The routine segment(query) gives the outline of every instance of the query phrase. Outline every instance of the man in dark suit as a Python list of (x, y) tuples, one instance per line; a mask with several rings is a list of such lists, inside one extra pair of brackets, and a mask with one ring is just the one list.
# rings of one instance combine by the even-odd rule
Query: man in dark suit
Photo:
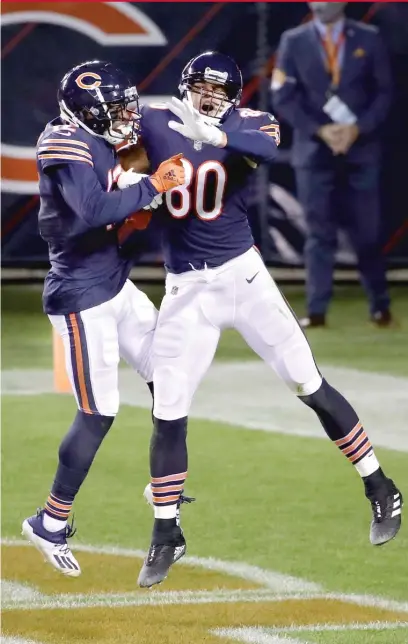
[(305, 251), (307, 303), (308, 317), (301, 321), (304, 327), (324, 325), (332, 293), (332, 284), (338, 227), (345, 228), (357, 255), (361, 280), (369, 301), (371, 321), (385, 327), (391, 322), (390, 305), (384, 262), (380, 248), (381, 226), (379, 188), (381, 130), (391, 102), (391, 76), (387, 55), (376, 28), (346, 18), (344, 14), (345, 3), (310, 2), (314, 20), (282, 34), (272, 82), (273, 100), (276, 112), (294, 128), (293, 157), (299, 199), (305, 210), (308, 227)]

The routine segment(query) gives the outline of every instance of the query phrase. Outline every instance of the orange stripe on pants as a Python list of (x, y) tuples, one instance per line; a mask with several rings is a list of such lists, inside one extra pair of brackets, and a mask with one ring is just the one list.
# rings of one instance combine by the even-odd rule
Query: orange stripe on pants
[(79, 330), (76, 315), (75, 313), (69, 314), (73, 332), (73, 336), (77, 370), (78, 374), (78, 379), (80, 388), (81, 406), (84, 412), (91, 414), (93, 413), (90, 408), (86, 386), (81, 343)]

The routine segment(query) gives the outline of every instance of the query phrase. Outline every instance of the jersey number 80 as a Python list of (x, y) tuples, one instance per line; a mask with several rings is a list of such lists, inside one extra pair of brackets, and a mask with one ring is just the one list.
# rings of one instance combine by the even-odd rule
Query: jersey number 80
[[(211, 160), (204, 162), (198, 167), (194, 177), (194, 170), (193, 165), (184, 157), (182, 161), (185, 168), (186, 182), (184, 185), (173, 189), (166, 193), (166, 204), (170, 213), (174, 218), (181, 219), (187, 216), (191, 211), (200, 219), (206, 221), (211, 221), (216, 219), (222, 214), (223, 202), (227, 176), (225, 168), (220, 162)], [(215, 175), (215, 185), (213, 201), (210, 210), (205, 194), (208, 178), (211, 172)], [(173, 194), (179, 193), (179, 206), (174, 205)]]

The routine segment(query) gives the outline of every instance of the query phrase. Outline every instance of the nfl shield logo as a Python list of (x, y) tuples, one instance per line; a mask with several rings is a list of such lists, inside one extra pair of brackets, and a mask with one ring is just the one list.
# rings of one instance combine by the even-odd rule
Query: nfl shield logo
[(202, 145), (203, 145), (201, 141), (194, 141), (194, 146), (193, 146), (196, 151), (198, 151), (202, 150)]
[(177, 286), (173, 286), (171, 290), (171, 294), (174, 295), (176, 295), (178, 292), (178, 288)]

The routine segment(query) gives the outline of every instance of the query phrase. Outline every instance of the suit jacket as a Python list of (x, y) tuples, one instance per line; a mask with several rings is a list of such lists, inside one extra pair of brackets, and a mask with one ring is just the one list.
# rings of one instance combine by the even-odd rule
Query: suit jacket
[[(281, 38), (272, 83), (273, 104), (280, 117), (290, 123), (295, 131), (292, 154), (293, 166), (325, 165), (333, 159), (332, 152), (316, 134), (319, 127), (332, 121), (322, 110), (327, 98), (331, 83), (331, 77), (326, 68), (320, 39), (315, 24), (311, 22), (284, 32)], [(348, 106), (357, 117), (357, 124), (361, 133), (347, 154), (348, 160), (356, 163), (379, 162), (381, 129), (389, 109), (392, 93), (392, 81), (388, 57), (377, 28), (346, 18), (344, 29), (345, 39), (340, 81), (336, 93)]]

